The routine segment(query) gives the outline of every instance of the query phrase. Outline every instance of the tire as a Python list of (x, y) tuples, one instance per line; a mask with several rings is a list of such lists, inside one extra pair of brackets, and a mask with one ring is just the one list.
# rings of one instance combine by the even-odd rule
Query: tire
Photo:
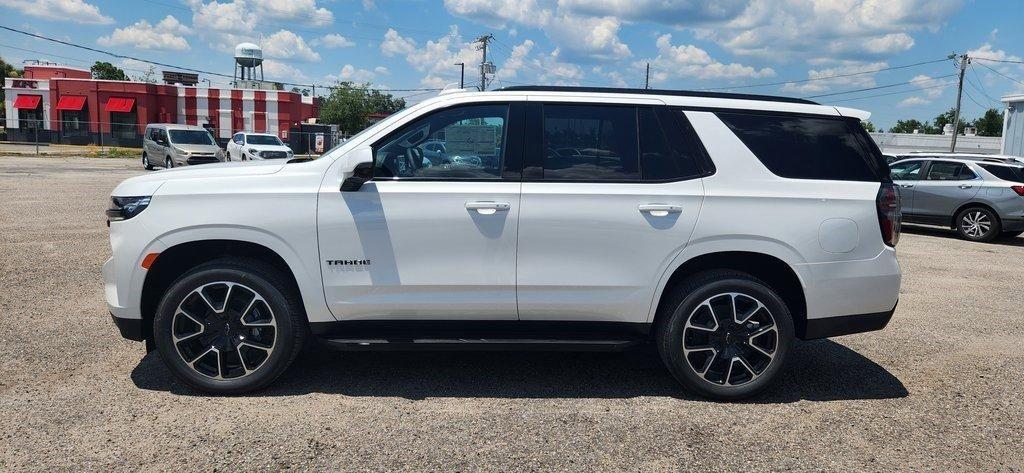
[[(754, 396), (770, 386), (782, 370), (794, 338), (793, 322), (789, 308), (769, 285), (745, 273), (729, 270), (711, 270), (694, 275), (675, 287), (659, 310), (656, 338), (659, 352), (670, 373), (690, 392), (713, 400), (732, 401)], [(740, 319), (747, 323), (727, 325), (730, 315), (733, 322)]]
[(168, 156), (165, 160), (165, 169), (170, 169), (174, 167), (174, 163), (172, 159)]
[(144, 169), (149, 170), (153, 170), (154, 166), (150, 163), (147, 153), (144, 152), (142, 155), (142, 163), (144, 167)]
[(955, 229), (961, 238), (971, 241), (982, 242), (992, 242), (1001, 235), (1001, 223), (996, 215), (988, 209), (983, 207), (970, 207), (959, 212), (955, 218)]
[(236, 394), (260, 389), (270, 384), (285, 371), (302, 349), (308, 333), (308, 325), (301, 301), (294, 284), (280, 271), (262, 261), (244, 258), (224, 258), (197, 266), (177, 279), (162, 297), (154, 319), (154, 342), (163, 362), (178, 379), (195, 389), (216, 394)]

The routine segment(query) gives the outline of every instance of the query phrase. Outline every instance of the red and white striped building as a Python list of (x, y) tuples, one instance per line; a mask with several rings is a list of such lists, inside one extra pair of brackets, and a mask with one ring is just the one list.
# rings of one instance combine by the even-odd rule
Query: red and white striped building
[(10, 141), (34, 141), (38, 135), (40, 141), (77, 144), (93, 143), (126, 146), (138, 146), (146, 126), (151, 123), (175, 123), (207, 126), (219, 140), (226, 141), (236, 131), (273, 132), (287, 142), (290, 128), (318, 115), (312, 97), (286, 91), (195, 87), (92, 79), (89, 71), (65, 66), (25, 65), (23, 78), (7, 78), (4, 84), (7, 134)]

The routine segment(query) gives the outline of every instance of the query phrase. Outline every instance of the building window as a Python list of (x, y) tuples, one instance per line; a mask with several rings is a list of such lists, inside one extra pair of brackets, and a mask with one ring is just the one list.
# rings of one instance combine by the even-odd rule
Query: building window
[(114, 137), (130, 139), (139, 137), (138, 128), (138, 119), (136, 111), (133, 110), (129, 112), (114, 112), (110, 113), (110, 127), (111, 133)]

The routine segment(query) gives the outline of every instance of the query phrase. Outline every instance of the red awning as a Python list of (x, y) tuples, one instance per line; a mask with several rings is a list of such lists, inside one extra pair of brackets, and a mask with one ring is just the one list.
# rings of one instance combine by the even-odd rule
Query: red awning
[(86, 96), (68, 95), (61, 96), (57, 105), (56, 110), (78, 111), (82, 110), (86, 102)]
[(129, 112), (133, 109), (135, 102), (135, 98), (131, 98), (109, 97), (104, 108), (108, 112), (120, 112), (122, 113)]
[(42, 97), (39, 95), (18, 95), (13, 105), (14, 108), (23, 109), (34, 109), (38, 107), (41, 101)]

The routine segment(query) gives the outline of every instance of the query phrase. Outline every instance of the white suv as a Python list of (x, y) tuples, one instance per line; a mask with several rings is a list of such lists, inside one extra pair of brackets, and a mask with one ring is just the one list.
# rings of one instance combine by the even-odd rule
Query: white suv
[[(890, 320), (898, 299), (900, 273), (894, 250), (900, 228), (899, 197), (880, 152), (858, 123), (864, 112), (778, 97), (683, 92), (545, 87), (518, 87), (483, 93), (448, 93), (409, 107), (363, 131), (316, 160), (264, 160), (158, 172), (126, 180), (114, 190), (109, 215), (113, 256), (103, 267), (108, 305), (121, 334), (157, 350), (172, 373), (193, 387), (210, 392), (236, 393), (265, 387), (280, 375), (312, 337), (340, 349), (519, 348), (613, 350), (653, 341), (670, 371), (688, 390), (715, 399), (738, 399), (761, 391), (778, 376), (794, 339), (812, 339), (880, 329)], [(445, 153), (464, 160), (424, 160), (424, 143), (444, 143)]]

